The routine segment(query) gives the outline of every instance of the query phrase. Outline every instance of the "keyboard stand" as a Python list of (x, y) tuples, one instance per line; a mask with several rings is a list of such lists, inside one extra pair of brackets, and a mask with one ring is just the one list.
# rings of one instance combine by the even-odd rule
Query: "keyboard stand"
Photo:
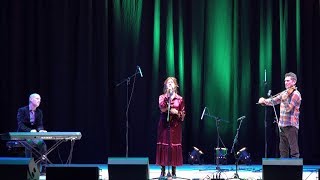
[[(47, 158), (48, 154), (52, 152), (55, 149), (62, 143), (67, 141), (69, 140), (63, 139), (61, 140), (57, 140), (55, 144), (52, 146), (43, 154), (36, 148), (30, 144), (26, 141), (16, 141), (18, 142), (23, 145), (23, 146), (29, 150), (31, 150), (33, 154), (34, 154), (38, 157), (37, 158), (35, 161), (36, 164), (42, 161), (43, 160), (47, 160), (50, 164), (54, 164)], [(71, 143), (74, 144), (74, 140), (72, 139), (71, 138)], [(73, 149), (74, 148), (71, 148), (70, 153), (72, 153)], [(71, 162), (70, 160), (69, 165)]]
[[(0, 134), (0, 139), (3, 140), (8, 140), (13, 141), (13, 140), (20, 144), (25, 148), (26, 148), (36, 155), (38, 159), (35, 160), (35, 163), (39, 163), (40, 161), (45, 160), (50, 163), (53, 164), (48, 158), (47, 156), (62, 143), (67, 141), (71, 141), (71, 147), (69, 156), (66, 164), (71, 164), (72, 153), (75, 140), (80, 140), (82, 136), (80, 132), (8, 132), (6, 133)], [(38, 140), (36, 139), (41, 139), (45, 141), (50, 140), (55, 140), (55, 141), (54, 145), (49, 148), (46, 152), (42, 153), (35, 147), (33, 146), (26, 141), (31, 140)]]

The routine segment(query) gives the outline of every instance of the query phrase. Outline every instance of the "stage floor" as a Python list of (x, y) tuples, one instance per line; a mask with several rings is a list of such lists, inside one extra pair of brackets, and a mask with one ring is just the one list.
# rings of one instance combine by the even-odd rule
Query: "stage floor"
[[(209, 180), (213, 178), (218, 178), (220, 174), (220, 179), (235, 179), (234, 176), (236, 172), (236, 165), (219, 165), (221, 171), (217, 171), (217, 165), (193, 165), (185, 164), (185, 165), (177, 167), (177, 176), (181, 178), (177, 178), (175, 179), (204, 180)], [(240, 179), (258, 180), (262, 178), (262, 165), (239, 165), (237, 171)], [(320, 169), (320, 165), (303, 165), (303, 180), (319, 180), (318, 173), (318, 169)], [(149, 175), (150, 179), (158, 179), (160, 172), (160, 167), (151, 163), (149, 166)], [(100, 169), (100, 180), (108, 180), (108, 169), (107, 165), (98, 165)], [(45, 176), (41, 176), (40, 179), (45, 180), (46, 178)]]

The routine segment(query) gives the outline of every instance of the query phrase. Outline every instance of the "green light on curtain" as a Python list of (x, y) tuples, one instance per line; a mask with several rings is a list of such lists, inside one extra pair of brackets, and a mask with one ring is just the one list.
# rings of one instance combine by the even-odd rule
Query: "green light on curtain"
[[(257, 99), (254, 97), (252, 97), (252, 93), (251, 91), (252, 87), (251, 80), (252, 75), (251, 64), (251, 51), (250, 39), (251, 35), (250, 26), (250, 11), (245, 10), (250, 8), (250, 0), (241, 0), (243, 1), (233, 0), (234, 4), (233, 17), (234, 21), (233, 24), (234, 41), (233, 49), (234, 62), (238, 62), (234, 66), (234, 85), (232, 89), (234, 90), (233, 97), (233, 117), (237, 117), (239, 117), (243, 115), (247, 115), (248, 120), (252, 118), (250, 116), (251, 114), (250, 109), (252, 98)], [(238, 121), (234, 118), (233, 125), (233, 131), (235, 134), (238, 127)], [(240, 26), (238, 26), (238, 22), (242, 22)], [(241, 16), (239, 16), (239, 11), (240, 9)], [(244, 127), (245, 129), (249, 127)]]
[(184, 38), (183, 34), (184, 34), (183, 24), (182, 9), (181, 4), (181, 0), (179, 2), (179, 10), (180, 8), (179, 15), (179, 45), (178, 43), (179, 49), (178, 53), (179, 67), (179, 76), (180, 88), (180, 92), (183, 96), (184, 92)]
[(158, 79), (159, 62), (160, 48), (160, 0), (155, 0), (154, 15), (154, 23), (153, 40), (153, 71), (155, 74), (153, 75), (156, 75), (155, 79)]
[(264, 5), (262, 1), (261, 3), (260, 10), (260, 34), (259, 55), (259, 64), (260, 62), (259, 69), (260, 90), (259, 94), (261, 95), (265, 94), (265, 87), (264, 89), (265, 84), (264, 81), (267, 81), (267, 83), (271, 88), (272, 80), (271, 82), (272, 66), (272, 7), (271, 2), (267, 1)]
[[(238, 38), (239, 40), (238, 34), (239, 30), (238, 29), (238, 22), (240, 17), (238, 15), (238, 2), (239, 1), (235, 0), (233, 2), (233, 7), (232, 11), (233, 17), (233, 23), (232, 32), (233, 36), (232, 43), (232, 54), (231, 59), (232, 57), (232, 64), (233, 74), (231, 74), (232, 78), (232, 83), (230, 88), (234, 91), (232, 91), (231, 100), (232, 104), (231, 109), (231, 117), (235, 117), (238, 116), (239, 107), (241, 107), (238, 103), (238, 98), (241, 91), (238, 87), (239, 83), (238, 80), (238, 76), (240, 67), (238, 66), (239, 54), (239, 49), (238, 42), (239, 44)], [(236, 125), (238, 121), (234, 121), (233, 124)], [(232, 126), (235, 131), (236, 127), (237, 126)], [(246, 101), (242, 101), (240, 102), (244, 102)]]
[(167, 67), (167, 72), (169, 76), (175, 76), (174, 51), (174, 45), (173, 28), (173, 23), (172, 6), (172, 1), (169, 1), (168, 4), (168, 9), (166, 34), (166, 49)]
[(115, 21), (117, 24), (121, 24), (121, 5), (119, 0), (114, 0), (113, 4), (114, 6), (114, 15)]
[(287, 40), (288, 22), (288, 6), (287, 1), (283, 0), (280, 0), (279, 3), (280, 24), (280, 52), (281, 70), (281, 74), (285, 74), (286, 69), (287, 51)]
[[(158, 84), (159, 74), (159, 68), (160, 48), (160, 0), (155, 0), (154, 9), (154, 16), (153, 43), (153, 59), (152, 74), (154, 81), (152, 81), (152, 97), (157, 97), (158, 95), (159, 90), (161, 87), (159, 88), (159, 82)], [(152, 103), (156, 104), (158, 103), (158, 99), (154, 98), (153, 100), (154, 102)]]
[[(207, 1), (207, 8), (206, 35), (206, 50), (205, 54), (206, 62), (205, 66), (206, 70), (205, 70), (207, 78), (205, 80), (205, 104), (208, 104), (211, 112), (220, 117), (224, 117), (226, 119), (230, 119), (231, 105), (230, 103), (232, 78), (231, 72), (232, 68), (232, 61), (231, 57), (232, 49), (232, 1), (229, 0), (225, 1)], [(206, 121), (208, 126), (207, 130), (215, 127), (215, 121)], [(226, 132), (226, 129), (221, 129), (222, 133)], [(221, 104), (226, 104), (222, 108)]]
[(204, 14), (205, 5), (204, 1), (192, 1), (192, 12), (197, 12), (192, 14), (192, 27), (191, 34), (192, 32), (191, 41), (191, 68), (192, 66), (191, 77), (192, 92), (191, 101), (191, 109), (193, 110), (192, 117), (192, 126), (194, 131), (193, 136), (191, 136), (193, 142), (197, 142), (198, 138), (201, 134), (199, 127), (199, 122), (198, 120), (201, 114), (200, 109), (203, 108), (201, 104), (201, 96), (202, 76), (203, 68), (202, 70), (203, 56), (203, 44), (204, 38), (203, 34), (204, 30)]
[[(259, 91), (259, 95), (261, 96), (265, 96), (267, 89), (271, 88), (272, 86), (271, 76), (272, 72), (272, 6), (270, 1), (260, 1), (260, 30), (259, 57)], [(260, 118), (264, 117), (264, 113), (263, 108), (259, 108), (260, 111), (258, 113)], [(260, 129), (264, 128), (262, 121), (261, 120), (259, 124), (258, 122), (258, 128)]]
[(141, 23), (142, 5), (143, 0), (114, 0), (114, 24), (112, 27), (114, 28), (114, 32), (120, 36), (114, 44), (114, 45), (119, 53), (116, 53), (118, 59), (127, 59), (126, 54), (121, 52), (121, 48), (125, 49), (127, 48), (131, 48), (133, 53), (129, 56), (134, 61), (136, 61), (138, 52), (138, 48)]
[[(248, 28), (250, 24), (247, 19), (249, 19), (249, 13), (239, 15), (238, 11), (239, 7), (237, 0), (230, 0), (226, 1), (192, 1), (192, 35), (191, 51), (192, 59), (191, 64), (192, 68), (191, 77), (192, 90), (191, 103), (193, 114), (192, 118), (193, 120), (192, 125), (195, 135), (191, 137), (193, 141), (198, 141), (204, 136), (209, 141), (215, 142), (214, 134), (216, 131), (216, 120), (207, 117), (202, 121), (203, 129), (199, 129), (199, 124), (198, 120), (205, 105), (208, 109), (207, 112), (214, 116), (218, 116), (225, 120), (231, 121), (236, 120), (239, 111), (244, 114), (248, 112), (247, 108), (250, 102), (250, 63), (250, 32)], [(224, 138), (226, 138), (231, 135), (231, 128), (237, 129), (237, 122), (228, 124), (222, 122), (219, 131)], [(245, 9), (249, 7), (249, 3), (246, 1), (243, 5)], [(242, 26), (238, 26), (239, 22), (247, 22)], [(241, 35), (238, 30), (241, 30)], [(241, 39), (249, 39), (247, 40), (240, 40)]]
[(122, 5), (123, 15), (123, 24), (126, 25), (126, 29), (129, 34), (131, 32), (134, 37), (136, 43), (138, 41), (139, 37), (140, 28), (141, 18), (142, 4), (142, 0), (122, 0), (121, 5)]

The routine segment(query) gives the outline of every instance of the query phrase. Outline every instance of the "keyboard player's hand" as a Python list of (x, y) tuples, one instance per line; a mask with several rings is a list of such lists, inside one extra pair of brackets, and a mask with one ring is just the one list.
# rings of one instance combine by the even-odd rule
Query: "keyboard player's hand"
[(39, 132), (48, 132), (45, 130), (39, 130)]
[(29, 132), (37, 132), (37, 130), (35, 129), (33, 129)]

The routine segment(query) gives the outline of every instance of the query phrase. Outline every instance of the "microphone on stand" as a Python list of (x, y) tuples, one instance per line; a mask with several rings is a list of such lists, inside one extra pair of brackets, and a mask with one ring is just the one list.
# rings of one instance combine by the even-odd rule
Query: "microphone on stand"
[[(170, 113), (172, 96), (173, 92), (172, 87), (168, 87), (170, 88), (169, 91), (168, 104), (167, 102), (168, 106), (168, 111), (167, 118), (167, 122), (169, 122), (170, 118)], [(168, 94), (168, 91), (167, 92)]]
[(270, 89), (267, 94), (268, 97), (270, 97), (272, 92)]
[(202, 120), (204, 115), (205, 115), (206, 109), (208, 107), (205, 107), (203, 111), (201, 116), (201, 120)]
[(237, 121), (238, 121), (242, 120), (246, 118), (246, 116), (243, 116), (237, 119)]
[(167, 96), (170, 101), (171, 99), (172, 94), (173, 96), (173, 91), (172, 87), (169, 87), (167, 90)]
[(143, 77), (143, 76), (140, 66), (137, 66), (140, 76)]

